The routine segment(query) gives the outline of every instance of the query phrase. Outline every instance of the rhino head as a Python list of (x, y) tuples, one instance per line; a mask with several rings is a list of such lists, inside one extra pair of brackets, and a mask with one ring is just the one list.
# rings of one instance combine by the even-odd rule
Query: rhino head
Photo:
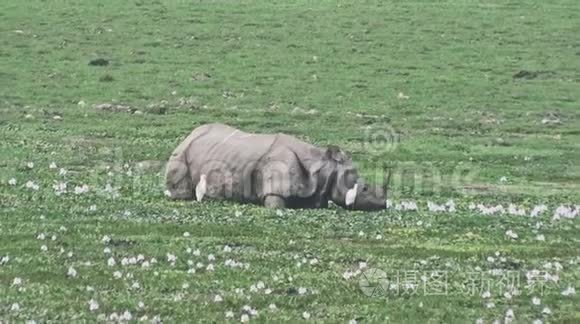
[(330, 164), (333, 171), (335, 180), (330, 188), (330, 198), (335, 204), (348, 209), (368, 211), (386, 209), (386, 189), (376, 185), (367, 183), (358, 173), (351, 160), (343, 151), (336, 147), (329, 147), (326, 153), (326, 158), (331, 162)]
[(187, 164), (180, 159), (172, 156), (167, 165), (165, 178), (166, 180), (166, 188), (169, 193), (169, 196), (174, 199), (193, 199), (193, 185), (190, 174)]

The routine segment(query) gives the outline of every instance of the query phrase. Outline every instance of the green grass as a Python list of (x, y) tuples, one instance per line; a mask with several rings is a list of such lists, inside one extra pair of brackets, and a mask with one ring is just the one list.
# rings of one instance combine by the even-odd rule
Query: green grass
[[(550, 220), (557, 205), (580, 202), (580, 40), (580, 3), (571, 0), (515, 2), (498, 0), (390, 1), (55, 1), (0, 2), (0, 255), (11, 259), (0, 266), (0, 321), (92, 321), (129, 310), (134, 318), (159, 316), (164, 322), (222, 322), (230, 309), (238, 322), (245, 304), (259, 311), (252, 321), (299, 321), (307, 311), (313, 320), (330, 322), (457, 323), (502, 320), (511, 307), (518, 322), (579, 322), (579, 297), (560, 295), (569, 286), (580, 288), (578, 218)], [(394, 172), (390, 198), (417, 200), (421, 211), (349, 212), (338, 209), (278, 212), (229, 202), (174, 202), (164, 198), (160, 171), (172, 150), (196, 125), (218, 121), (250, 131), (288, 133), (318, 145), (335, 144), (350, 152), (368, 178), (388, 165)], [(411, 281), (435, 271), (447, 274), (446, 294), (427, 294), (419, 283), (416, 295), (393, 291), (366, 296), (359, 286), (363, 273), (346, 280), (343, 275), (358, 268), (359, 262)], [(532, 207), (545, 202), (550, 210), (537, 218), (507, 215), (484, 216), (467, 208), (471, 202)], [(493, 284), (490, 300), (461, 289), (470, 273), (483, 273)], [(558, 283), (548, 282), (543, 293), (528, 290), (525, 274), (533, 268), (559, 275)], [(504, 297), (499, 279), (486, 271), (494, 269), (517, 272), (520, 295)], [(424, 207), (427, 200), (443, 203), (451, 198), (458, 204), (456, 213), (431, 213)], [(130, 106), (145, 114), (96, 111), (93, 105), (112, 102)], [(121, 265), (122, 258), (140, 255), (159, 261), (146, 270), (139, 265)], [(53, 184), (66, 181), (68, 193), (56, 196)], [(205, 263), (195, 274), (188, 273), (188, 260)], [(249, 268), (224, 266), (227, 259), (249, 264)], [(103, 190), (108, 183), (119, 190), (116, 199)], [(88, 65), (96, 57), (110, 60), (107, 66)], [(209, 253), (215, 256), (215, 271), (206, 271)], [(90, 192), (78, 195), (71, 191), (86, 183)], [(562, 270), (543, 268), (549, 262), (560, 262)], [(28, 180), (40, 185), (38, 192), (24, 187)], [(261, 280), (266, 286), (256, 293), (249, 290)], [(383, 142), (383, 135), (396, 135), (396, 143)], [(89, 311), (90, 299), (98, 301), (99, 310)], [(505, 237), (509, 229), (519, 234), (515, 241)], [(74, 279), (66, 276), (70, 266), (79, 273)], [(167, 253), (178, 256), (174, 266), (167, 261)], [(541, 306), (532, 305), (532, 296), (541, 297)], [(187, 248), (200, 249), (199, 257), (187, 252)], [(111, 256), (117, 261), (111, 268), (106, 263)], [(551, 309), (551, 315), (541, 314), (544, 306)], [(113, 272), (120, 271), (124, 278), (114, 279)], [(539, 233), (545, 235), (545, 241), (534, 240)], [(24, 282), (13, 286), (16, 276)], [(112, 242), (100, 242), (108, 234)], [(218, 293), (224, 301), (213, 302)], [(267, 309), (274, 302), (278, 311)], [(10, 310), (15, 302), (21, 310)], [(541, 122), (546, 118), (560, 123)]]

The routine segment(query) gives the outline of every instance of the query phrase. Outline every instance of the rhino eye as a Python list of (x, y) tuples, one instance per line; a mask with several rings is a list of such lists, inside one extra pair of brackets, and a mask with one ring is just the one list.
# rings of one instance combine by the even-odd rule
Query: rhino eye
[(369, 191), (368, 190), (368, 186), (365, 185), (365, 187), (364, 185), (362, 191), (365, 192)]

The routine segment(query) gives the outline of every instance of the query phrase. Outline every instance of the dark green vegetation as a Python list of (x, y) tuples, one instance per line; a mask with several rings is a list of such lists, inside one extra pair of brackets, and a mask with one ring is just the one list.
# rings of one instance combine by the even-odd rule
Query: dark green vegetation
[[(164, 322), (207, 320), (221, 322), (230, 309), (238, 322), (246, 304), (259, 312), (251, 320), (301, 320), (307, 311), (313, 320), (376, 322), (471, 322), (504, 318), (511, 307), (518, 322), (580, 320), (578, 295), (561, 295), (568, 286), (579, 287), (579, 218), (551, 221), (553, 210), (560, 204), (579, 203), (580, 3), (570, 0), (544, 2), (486, 1), (220, 1), (4, 1), (0, 4), (0, 257), (9, 256), (0, 266), (0, 320), (93, 320), (128, 310), (134, 318), (160, 316)], [(219, 121), (250, 131), (285, 132), (320, 145), (335, 144), (352, 153), (368, 177), (384, 164), (394, 169), (393, 198), (419, 201), (421, 212), (399, 211), (358, 213), (336, 210), (275, 212), (256, 207), (217, 202), (171, 202), (164, 197), (159, 172), (171, 151), (196, 125)], [(371, 268), (408, 275), (406, 283), (419, 282), (416, 295), (377, 290), (369, 298), (358, 287), (363, 274), (345, 280), (363, 261)], [(529, 208), (545, 202), (550, 210), (538, 217), (504, 215), (484, 216), (467, 208), (471, 201), (495, 204), (515, 202)], [(445, 270), (449, 290), (445, 295), (424, 293), (419, 276)], [(482, 298), (483, 288), (471, 296), (461, 286), (474, 271), (494, 279), (489, 298)], [(558, 283), (549, 282), (543, 294), (528, 291), (526, 276), (533, 268), (559, 277)], [(491, 269), (518, 273), (520, 294), (505, 295)], [(456, 213), (428, 213), (425, 200), (444, 202), (451, 198), (458, 204)], [(148, 268), (120, 263), (139, 254), (159, 261)], [(52, 185), (67, 182), (66, 194), (57, 195)], [(117, 111), (100, 111), (93, 106), (110, 102)], [(225, 266), (226, 259), (249, 264), (249, 268)], [(75, 186), (89, 185), (88, 193), (74, 194)], [(91, 298), (99, 304), (98, 310), (88, 310)], [(250, 288), (262, 281), (265, 287), (253, 293)], [(505, 236), (508, 230), (518, 233), (517, 240)], [(187, 272), (199, 262), (204, 264), (193, 274)], [(178, 257), (172, 267), (166, 254)], [(541, 297), (540, 305), (532, 304), (532, 296)], [(78, 276), (66, 276), (70, 266)], [(112, 256), (116, 265), (106, 265)], [(268, 310), (273, 302), (279, 310)], [(552, 314), (541, 314), (546, 306)]]

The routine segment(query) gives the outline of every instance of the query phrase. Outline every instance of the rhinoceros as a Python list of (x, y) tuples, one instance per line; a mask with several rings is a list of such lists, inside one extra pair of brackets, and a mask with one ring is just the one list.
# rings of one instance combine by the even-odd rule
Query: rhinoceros
[(245, 203), (257, 204), (272, 208), (327, 208), (329, 200), (344, 208), (358, 210), (378, 210), (386, 208), (386, 190), (377, 185), (369, 185), (360, 177), (350, 157), (337, 147), (320, 148), (285, 134), (254, 134), (245, 132), (223, 124), (214, 123), (198, 126), (173, 152), (166, 167), (166, 194), (174, 199), (195, 199), (200, 200), (204, 197), (215, 199), (225, 199)]

